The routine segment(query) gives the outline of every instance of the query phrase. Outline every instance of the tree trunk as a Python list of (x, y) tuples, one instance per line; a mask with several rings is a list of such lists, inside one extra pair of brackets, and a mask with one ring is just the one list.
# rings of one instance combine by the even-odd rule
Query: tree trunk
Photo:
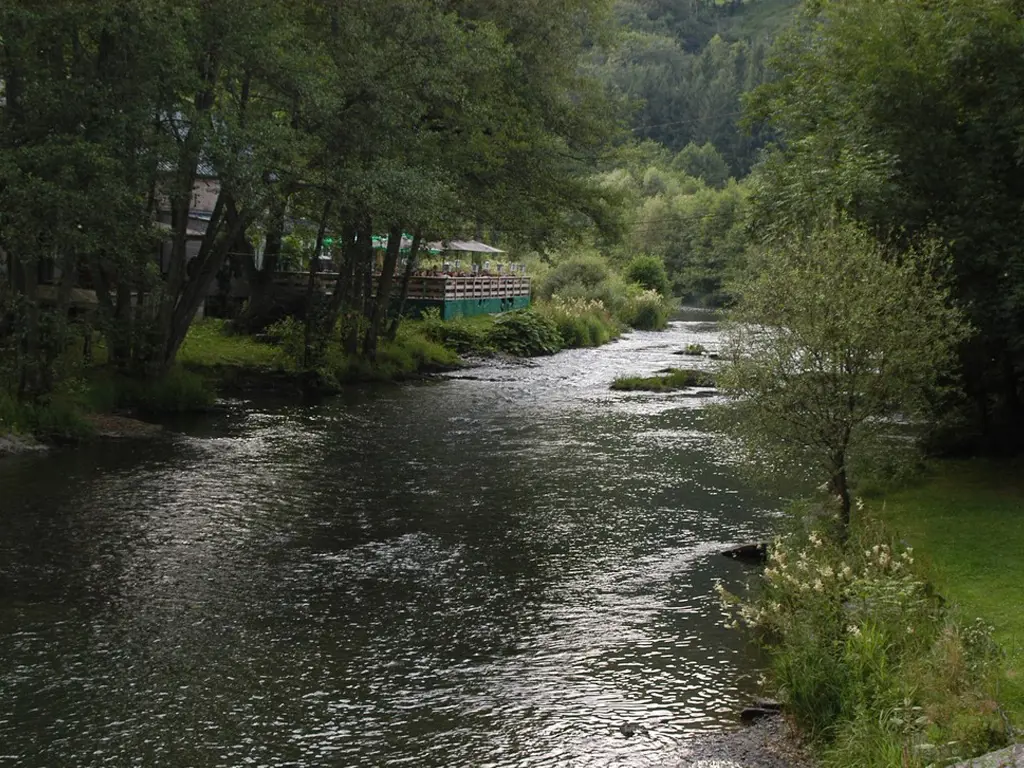
[(259, 268), (256, 267), (254, 255), (251, 247), (240, 249), (236, 252), (241, 259), (249, 288), (249, 297), (245, 309), (235, 322), (237, 328), (246, 333), (253, 333), (261, 331), (277, 318), (273, 316), (277, 300), (274, 277), (277, 271), (283, 244), (286, 203), (280, 200), (275, 205), (271, 218), (271, 226), (267, 233), (264, 254)]
[(401, 248), (402, 230), (401, 226), (392, 226), (389, 232), (388, 244), (382, 267), (382, 271), (377, 286), (377, 294), (372, 303), (372, 311), (363, 347), (363, 356), (370, 361), (375, 361), (380, 330), (387, 318), (390, 296)]
[(840, 500), (840, 537), (844, 542), (848, 536), (851, 522), (851, 501), (844, 455), (834, 460), (833, 464), (834, 468), (830, 484), (832, 493)]
[(321, 325), (325, 333), (333, 333), (339, 319), (342, 310), (349, 298), (353, 279), (352, 272), (356, 258), (356, 231), (353, 225), (345, 223), (342, 227), (341, 241), (339, 247), (341, 258), (331, 295)]
[(319, 262), (331, 207), (331, 203), (328, 199), (324, 206), (318, 230), (314, 252), (309, 267), (305, 304), (306, 308), (304, 334), (303, 368), (308, 370), (312, 367), (313, 357), (314, 330), (318, 322), (319, 308), (317, 285), (317, 276), (319, 272)]
[(369, 300), (366, 294), (367, 279), (366, 274), (373, 261), (372, 225), (367, 219), (357, 230), (357, 238), (354, 250), (354, 266), (352, 274), (348, 324), (345, 342), (345, 353), (353, 358), (359, 354), (359, 333), (361, 320), (365, 315), (366, 302)]
[(421, 230), (417, 228), (414, 235), (403, 276), (397, 310), (388, 330), (388, 339), (392, 341), (396, 338), (405, 309), (407, 301), (411, 279), (415, 266), (421, 242)]
[[(226, 235), (219, 239), (208, 232), (200, 253), (196, 258), (198, 265), (195, 272), (185, 285), (172, 314), (172, 321), (169, 328), (164, 329), (165, 340), (160, 360), (160, 373), (165, 373), (172, 365), (199, 308), (208, 293), (209, 289), (226, 260), (228, 252), (237, 239), (244, 236), (250, 222), (250, 215), (242, 214), (230, 225)], [(211, 219), (211, 227), (215, 223)]]

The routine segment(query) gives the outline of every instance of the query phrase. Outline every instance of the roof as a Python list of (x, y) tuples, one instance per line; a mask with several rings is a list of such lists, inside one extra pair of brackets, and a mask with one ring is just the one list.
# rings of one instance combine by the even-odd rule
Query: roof
[(450, 241), (438, 242), (429, 244), (431, 248), (443, 251), (471, 252), (475, 253), (492, 254), (498, 254), (505, 253), (505, 251), (478, 241), (470, 240), (471, 241), (451, 240)]

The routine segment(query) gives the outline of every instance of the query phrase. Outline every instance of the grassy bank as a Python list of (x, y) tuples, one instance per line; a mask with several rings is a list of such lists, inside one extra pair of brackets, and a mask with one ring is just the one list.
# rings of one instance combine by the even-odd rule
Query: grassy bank
[(1000, 462), (983, 460), (938, 462), (912, 485), (859, 501), (849, 541), (831, 537), (832, 519), (811, 507), (798, 509), (793, 533), (774, 542), (767, 567), (748, 600), (725, 596), (772, 657), (770, 689), (781, 698), (825, 766), (943, 766), (987, 752), (1021, 735), (1024, 724), (1024, 459)]
[(847, 539), (834, 536), (833, 516), (802, 508), (792, 534), (777, 539), (770, 548), (768, 564), (748, 601), (724, 595), (771, 656), (770, 691), (785, 703), (786, 711), (807, 738), (824, 768), (870, 768), (947, 766), (1004, 746), (1014, 735), (1007, 716), (1004, 659), (991, 625), (943, 599), (933, 587), (914, 547), (907, 546), (873, 516), (871, 502), (861, 512)]
[(995, 628), (994, 636), (1007, 653), (1006, 675), (1000, 694), (1018, 729), (1024, 729), (1024, 460), (1000, 462), (976, 460), (938, 463), (925, 479), (911, 487), (889, 495), (876, 505), (882, 518), (901, 537), (914, 545), (928, 574), (941, 593), (967, 615), (981, 617)]
[(143, 380), (122, 375), (108, 367), (104, 343), (97, 344), (91, 362), (76, 358), (61, 367), (64, 373), (57, 389), (43, 401), (24, 404), (0, 390), (0, 431), (32, 435), (51, 441), (84, 439), (93, 433), (89, 415), (111, 413), (133, 413), (143, 417), (208, 409), (219, 394), (257, 390), (329, 394), (345, 384), (400, 381), (461, 366), (463, 355), (505, 354), (524, 358), (552, 354), (566, 348), (598, 346), (618, 337), (623, 326), (599, 301), (580, 299), (554, 299), (529, 310), (442, 322), (436, 314), (402, 323), (395, 339), (380, 341), (375, 361), (346, 355), (337, 332), (321, 346), (310, 370), (304, 363), (305, 338), (302, 324), (294, 319), (277, 324), (264, 339), (234, 334), (225, 320), (207, 319), (193, 324), (179, 352), (176, 365), (160, 380)]

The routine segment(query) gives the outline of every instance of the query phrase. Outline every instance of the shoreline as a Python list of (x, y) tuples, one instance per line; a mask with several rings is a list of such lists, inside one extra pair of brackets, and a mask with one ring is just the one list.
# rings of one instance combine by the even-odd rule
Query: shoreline
[(815, 768), (816, 764), (801, 743), (799, 734), (783, 715), (779, 715), (762, 719), (751, 725), (724, 732), (694, 737), (692, 741), (682, 745), (678, 761), (668, 764), (665, 768)]

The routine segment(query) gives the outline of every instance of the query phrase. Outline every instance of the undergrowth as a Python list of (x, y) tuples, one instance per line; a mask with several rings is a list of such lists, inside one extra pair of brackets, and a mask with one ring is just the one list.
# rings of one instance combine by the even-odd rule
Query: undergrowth
[(892, 539), (877, 523), (861, 522), (845, 544), (829, 537), (826, 525), (775, 539), (758, 590), (746, 601), (721, 591), (731, 611), (772, 654), (772, 683), (791, 716), (814, 745), (825, 768), (847, 766), (922, 768), (947, 765), (996, 749), (1009, 741), (1009, 727), (997, 699), (1003, 654), (985, 622), (968, 620), (946, 605), (919, 574), (913, 550)]

